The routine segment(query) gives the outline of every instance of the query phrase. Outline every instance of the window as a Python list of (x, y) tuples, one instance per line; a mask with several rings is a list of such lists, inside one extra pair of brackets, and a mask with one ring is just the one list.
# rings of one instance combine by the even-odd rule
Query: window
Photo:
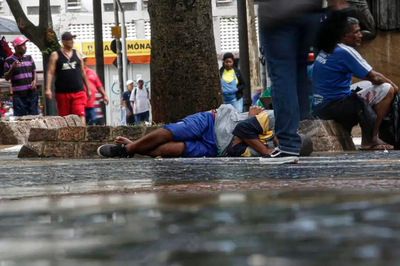
[[(39, 10), (39, 6), (31, 6), (29, 7), (28, 5), (27, 10), (27, 14), (30, 15), (38, 15), (40, 11)], [(60, 14), (61, 12), (61, 6), (51, 6), (51, 14)]]
[(4, 2), (3, 4), (4, 0), (0, 0), (0, 13), (4, 13)]
[(28, 15), (38, 15), (39, 13), (39, 7), (37, 6), (33, 6), (29, 7), (28, 5), (27, 10)]
[(142, 5), (142, 9), (143, 11), (147, 11), (148, 9), (148, 0), (143, 0)]
[(216, 0), (216, 3), (217, 7), (230, 6), (231, 6), (233, 1), (231, 0)]
[[(136, 11), (137, 9), (137, 3), (135, 2), (133, 3), (122, 3), (122, 5), (124, 9), (124, 11)], [(114, 5), (111, 3), (106, 3), (108, 4), (104, 4), (104, 12), (113, 12), (114, 10)]]
[(126, 11), (136, 11), (137, 9), (137, 3), (135, 2), (133, 3), (122, 3), (123, 9)]
[(68, 10), (77, 9), (81, 9), (81, 0), (67, 0), (67, 8)]
[(51, 6), (51, 14), (60, 14), (61, 12), (61, 6)]

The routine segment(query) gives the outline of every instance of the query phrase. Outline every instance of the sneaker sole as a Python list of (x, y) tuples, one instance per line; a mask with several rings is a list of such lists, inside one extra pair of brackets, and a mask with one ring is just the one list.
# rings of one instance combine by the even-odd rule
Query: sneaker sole
[(299, 162), (299, 158), (294, 156), (292, 157), (288, 157), (270, 158), (266, 159), (262, 158), (260, 158), (260, 163), (263, 164), (273, 165), (286, 164), (296, 164)]

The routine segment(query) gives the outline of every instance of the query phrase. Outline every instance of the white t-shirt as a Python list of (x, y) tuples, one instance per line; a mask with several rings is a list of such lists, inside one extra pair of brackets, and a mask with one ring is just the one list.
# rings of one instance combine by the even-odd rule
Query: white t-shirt
[(130, 102), (134, 102), (134, 106), (133, 111), (134, 114), (139, 114), (150, 110), (150, 101), (149, 103), (150, 97), (150, 91), (144, 88), (142, 89), (135, 88), (132, 92), (130, 98)]

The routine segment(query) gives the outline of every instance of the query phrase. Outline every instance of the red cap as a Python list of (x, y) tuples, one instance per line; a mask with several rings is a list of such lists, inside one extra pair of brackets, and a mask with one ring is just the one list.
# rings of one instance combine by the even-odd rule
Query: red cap
[(315, 60), (314, 53), (309, 53), (308, 56), (308, 61), (314, 61)]
[(29, 41), (29, 39), (27, 39), (22, 36), (17, 36), (12, 42), (13, 47), (15, 48), (15, 47), (23, 44)]

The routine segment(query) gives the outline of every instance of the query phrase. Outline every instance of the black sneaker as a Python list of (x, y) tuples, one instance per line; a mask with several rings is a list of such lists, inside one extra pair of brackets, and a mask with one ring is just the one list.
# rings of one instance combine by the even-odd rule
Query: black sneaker
[(106, 144), (108, 145), (103, 145), (98, 148), (97, 151), (98, 155), (109, 158), (117, 157), (122, 158), (127, 158), (128, 156), (127, 157), (125, 146), (127, 145), (123, 144), (114, 145)]
[(260, 158), (260, 163), (265, 164), (297, 164), (299, 160), (299, 155), (294, 153), (293, 154), (281, 151), (280, 149), (276, 148), (273, 152)]

